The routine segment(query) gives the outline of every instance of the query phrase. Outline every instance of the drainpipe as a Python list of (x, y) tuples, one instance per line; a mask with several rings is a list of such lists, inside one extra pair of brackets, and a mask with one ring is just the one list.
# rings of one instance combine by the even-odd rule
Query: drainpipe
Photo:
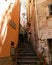
[(37, 4), (37, 0), (35, 0), (35, 14), (36, 12), (35, 16), (36, 14), (36, 20), (35, 25), (36, 23), (35, 28), (36, 26), (35, 31), (35, 35), (36, 41), (35, 39), (36, 43), (36, 47), (37, 51), (36, 49), (37, 54), (38, 54), (37, 50), (38, 51), (37, 47), (38, 49), (39, 37), (39, 31), (38, 20), (38, 15)]
[(30, 21), (30, 1), (29, 3), (29, 23)]
[(35, 5), (36, 17), (36, 23), (38, 35), (39, 37), (39, 31), (38, 20), (38, 15), (37, 4), (37, 0), (35, 0)]

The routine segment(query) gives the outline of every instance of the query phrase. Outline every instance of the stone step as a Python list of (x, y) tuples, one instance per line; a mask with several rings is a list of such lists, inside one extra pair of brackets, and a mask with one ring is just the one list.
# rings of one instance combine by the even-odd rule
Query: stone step
[(20, 63), (22, 64), (18, 63), (17, 65), (37, 65), (37, 63), (30, 63), (32, 64), (28, 63), (26, 64)]
[(32, 61), (38, 61), (38, 58), (33, 58), (29, 57), (31, 58), (17, 58), (17, 61), (22, 61), (20, 60), (27, 61), (25, 60)]
[(35, 53), (18, 53), (19, 56), (33, 56), (34, 55), (35, 57)]
[(31, 63), (29, 64), (34, 63), (38, 63), (38, 61), (32, 60), (18, 60), (17, 63), (25, 63), (23, 64)]
[(13, 62), (11, 57), (3, 57), (5, 58), (0, 58), (0, 65), (13, 65)]
[(24, 46), (20, 46), (17, 48), (33, 48), (33, 46), (27, 45), (22, 45)]
[(18, 49), (17, 53), (20, 52), (32, 52), (37, 53), (32, 49)]
[(36, 56), (27, 56), (23, 57), (25, 56), (21, 57), (23, 56), (18, 56), (17, 59), (36, 59), (37, 61), (38, 57)]
[(33, 48), (33, 46), (32, 45), (28, 43), (29, 44), (24, 43), (26, 44), (23, 43), (21, 44), (20, 45), (19, 43), (18, 48), (23, 48), (28, 47), (29, 48)]

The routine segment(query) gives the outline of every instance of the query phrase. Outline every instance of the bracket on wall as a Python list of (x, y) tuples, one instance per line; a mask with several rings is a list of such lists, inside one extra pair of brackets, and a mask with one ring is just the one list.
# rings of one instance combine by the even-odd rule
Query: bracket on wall
[(13, 29), (16, 29), (16, 25), (11, 19), (9, 23), (10, 25)]

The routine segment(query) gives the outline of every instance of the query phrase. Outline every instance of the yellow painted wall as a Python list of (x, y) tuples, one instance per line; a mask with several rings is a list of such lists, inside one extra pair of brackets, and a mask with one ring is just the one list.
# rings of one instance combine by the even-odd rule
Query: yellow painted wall
[[(18, 43), (18, 39), (19, 29), (19, 11), (20, 13), (19, 9), (20, 5), (19, 7), (20, 3), (19, 0), (18, 1), (14, 8), (13, 9), (12, 13), (11, 14), (12, 21), (16, 24), (16, 29), (13, 29), (8, 22), (8, 27), (6, 39), (3, 46), (2, 45), (2, 50), (0, 54), (0, 58), (3, 57), (5, 57), (10, 56), (10, 52), (11, 42), (12, 40), (15, 44), (15, 48)], [(1, 45), (1, 41), (0, 43)]]

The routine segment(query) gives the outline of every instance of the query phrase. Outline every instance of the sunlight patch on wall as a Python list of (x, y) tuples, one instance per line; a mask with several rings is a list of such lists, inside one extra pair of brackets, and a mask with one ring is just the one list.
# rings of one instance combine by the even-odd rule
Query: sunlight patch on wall
[[(2, 44), (3, 45), (5, 41), (7, 34), (7, 32), (8, 26), (7, 26), (9, 21), (11, 20), (11, 15), (10, 15), (14, 7), (18, 0), (0, 0), (0, 48)], [(0, 51), (1, 51), (1, 50), (0, 49)]]

